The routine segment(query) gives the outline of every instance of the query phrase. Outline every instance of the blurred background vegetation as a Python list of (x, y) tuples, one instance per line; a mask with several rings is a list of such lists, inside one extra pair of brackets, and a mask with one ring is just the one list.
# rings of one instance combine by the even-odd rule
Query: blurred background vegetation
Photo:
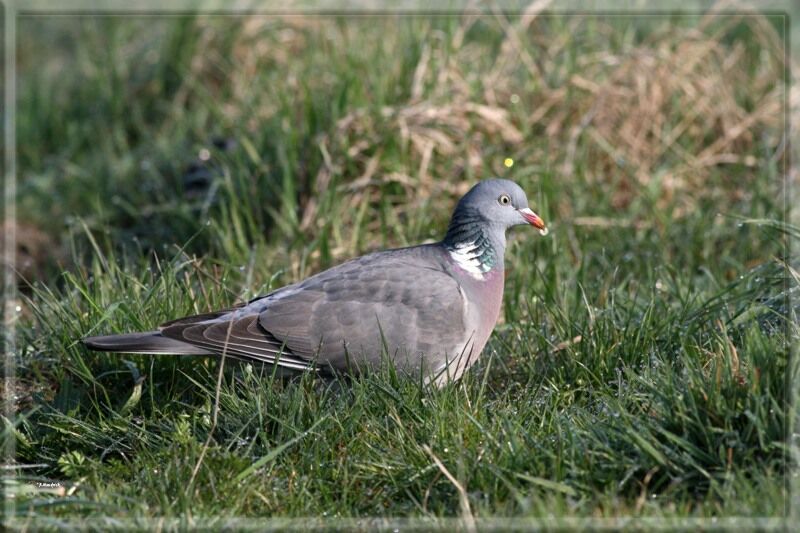
[[(74, 493), (20, 498), (19, 513), (59, 514), (50, 508), (85, 511), (88, 500), (99, 513), (250, 515), (533, 515), (778, 516), (784, 511), (788, 384), (795, 373), (788, 361), (798, 274), (788, 266), (787, 241), (799, 231), (785, 222), (789, 95), (785, 16), (750, 12), (645, 16), (544, 13), (532, 8), (519, 14), (494, 11), (432, 15), (136, 16), (25, 16), (19, 20), (17, 141), (19, 178), (16, 228), (21, 279), (18, 386), (19, 417), (3, 434), (16, 440), (20, 461), (40, 465), (36, 478), (76, 483)], [(456, 201), (477, 180), (492, 176), (515, 179), (552, 230), (548, 237), (515, 235), (510, 248), (503, 322), (480, 365), (462, 387), (431, 393), (389, 380), (356, 384), (353, 398), (320, 396), (305, 382), (297, 387), (236, 375), (225, 390), (219, 428), (209, 422), (215, 370), (189, 361), (129, 357), (125, 362), (87, 353), (75, 341), (86, 334), (147, 329), (175, 316), (227, 305), (368, 251), (440, 239)], [(290, 448), (243, 487), (247, 465), (312, 428), (317, 433), (310, 448)], [(473, 491), (465, 496), (439, 472), (423, 443)], [(214, 435), (210, 466), (192, 472), (208, 432)]]
[[(370, 249), (439, 237), (455, 201), (477, 179), (500, 174), (520, 181), (552, 223), (583, 228), (603, 238), (610, 226), (668, 233), (698, 218), (710, 229), (701, 236), (714, 239), (713, 227), (731, 225), (731, 218), (714, 219), (717, 213), (761, 218), (776, 214), (781, 202), (786, 92), (782, 16), (712, 15), (635, 16), (497, 15), (224, 17), (29, 17), (20, 20), (18, 140), (20, 177), (19, 220), (37, 244), (29, 254), (33, 269), (45, 265), (54, 247), (63, 248), (84, 222), (110, 245), (157, 249), (166, 244), (187, 244), (193, 252), (239, 259), (268, 244), (288, 254), (304, 248), (318, 267)], [(737, 231), (736, 254), (756, 250), (755, 233)], [(716, 246), (705, 246), (716, 257), (727, 255)]]

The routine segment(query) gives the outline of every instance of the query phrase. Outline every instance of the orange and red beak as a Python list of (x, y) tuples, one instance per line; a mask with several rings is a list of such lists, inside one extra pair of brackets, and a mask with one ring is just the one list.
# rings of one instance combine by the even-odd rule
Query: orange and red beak
[(535, 213), (530, 209), (528, 208), (518, 209), (519, 212), (528, 223), (543, 232), (547, 230), (546, 226), (543, 220)]

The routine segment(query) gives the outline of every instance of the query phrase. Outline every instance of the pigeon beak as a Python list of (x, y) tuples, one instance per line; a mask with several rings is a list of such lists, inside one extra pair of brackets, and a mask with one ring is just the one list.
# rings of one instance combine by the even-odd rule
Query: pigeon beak
[(546, 235), (547, 229), (543, 220), (535, 213), (531, 209), (527, 208), (523, 208), (518, 210), (518, 211), (529, 224), (540, 230), (540, 234), (541, 233)]

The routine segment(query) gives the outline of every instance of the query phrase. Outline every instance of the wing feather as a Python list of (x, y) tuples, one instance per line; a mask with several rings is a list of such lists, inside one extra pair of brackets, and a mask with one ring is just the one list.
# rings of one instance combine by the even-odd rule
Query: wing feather
[(288, 286), (267, 295), (219, 312), (204, 314), (168, 322), (161, 327), (160, 334), (218, 354), (224, 352), (234, 357), (302, 370), (314, 368), (314, 362), (340, 369), (346, 369), (350, 363), (374, 365), (380, 361), (386, 349), (399, 367), (429, 370), (440, 367), (442, 362), (455, 357), (466, 341), (464, 304), (459, 285), (443, 265), (440, 251), (434, 247), (422, 246), (367, 255), (315, 275), (298, 284)]
[[(268, 363), (298, 370), (307, 370), (311, 368), (311, 361), (294, 357), (285, 345), (258, 326), (258, 314), (236, 316), (235, 312), (228, 319), (224, 316), (204, 321), (196, 321), (191, 318), (184, 321), (174, 321), (162, 327), (161, 334), (167, 337), (183, 341), (219, 354), (224, 353), (240, 359)], [(254, 330), (253, 325), (259, 328)]]
[(373, 366), (379, 363), (385, 352), (401, 367), (430, 369), (447, 358), (453, 358), (465, 341), (464, 306), (458, 282), (447, 272), (428, 257), (419, 258), (397, 257), (397, 254), (418, 254), (431, 249), (423, 247), (366, 256), (326, 271), (299, 284), (287, 295), (268, 302), (259, 315), (259, 324), (298, 357), (307, 358), (317, 357), (320, 362), (342, 370), (353, 362)]

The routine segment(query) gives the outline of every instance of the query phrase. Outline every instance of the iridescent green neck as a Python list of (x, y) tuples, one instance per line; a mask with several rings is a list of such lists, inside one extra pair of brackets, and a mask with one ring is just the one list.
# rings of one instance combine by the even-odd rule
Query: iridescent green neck
[(467, 270), (474, 269), (484, 273), (490, 271), (498, 262), (498, 254), (495, 245), (489, 235), (486, 221), (473, 210), (459, 207), (454, 214), (443, 242), (444, 247), (450, 252), (454, 260)]

